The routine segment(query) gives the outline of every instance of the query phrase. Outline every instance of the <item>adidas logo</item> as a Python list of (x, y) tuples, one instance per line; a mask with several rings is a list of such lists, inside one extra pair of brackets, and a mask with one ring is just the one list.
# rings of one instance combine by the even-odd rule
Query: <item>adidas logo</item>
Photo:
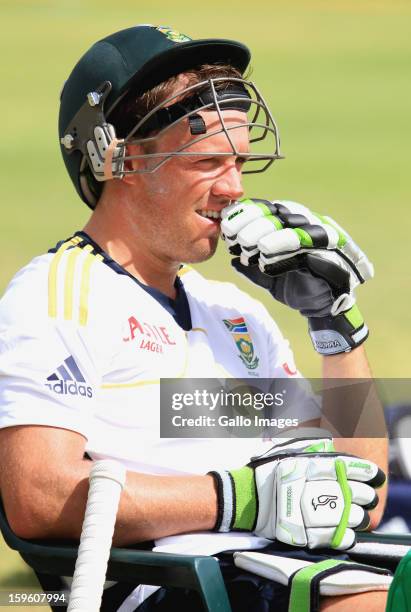
[(91, 398), (93, 395), (92, 387), (86, 385), (86, 382), (84, 377), (80, 371), (73, 357), (69, 356), (51, 375), (47, 377), (47, 382), (45, 384), (50, 390), (58, 394), (71, 395), (79, 395), (85, 397)]

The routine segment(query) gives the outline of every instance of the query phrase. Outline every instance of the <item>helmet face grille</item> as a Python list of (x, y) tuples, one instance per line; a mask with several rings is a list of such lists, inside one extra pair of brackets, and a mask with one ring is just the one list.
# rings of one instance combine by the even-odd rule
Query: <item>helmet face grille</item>
[[(279, 134), (277, 126), (265, 101), (255, 85), (251, 82), (243, 79), (230, 77), (210, 79), (180, 90), (165, 100), (142, 118), (129, 133), (121, 144), (124, 150), (121, 156), (123, 160), (140, 159), (151, 160), (143, 169), (131, 170), (123, 170), (124, 173), (141, 173), (154, 172), (169, 160), (175, 157), (189, 157), (209, 155), (226, 157), (231, 156), (244, 156), (244, 152), (237, 151), (232, 135), (233, 130), (247, 127), (249, 132), (250, 152), (245, 156), (246, 162), (244, 173), (264, 172), (276, 159), (281, 159)], [(175, 150), (161, 153), (145, 153), (138, 155), (126, 155), (126, 144), (151, 145), (152, 149), (166, 132), (180, 124), (186, 120), (190, 123), (192, 138)], [(192, 146), (220, 133), (224, 133), (231, 150), (224, 152), (196, 151), (189, 151)], [(219, 125), (209, 133), (204, 127), (201, 133), (192, 129), (192, 119), (200, 117), (198, 113), (212, 111), (217, 112)], [(228, 125), (223, 117), (226, 110), (237, 110), (248, 114), (246, 121)], [(156, 123), (158, 128), (153, 135), (145, 135), (148, 127)], [(158, 117), (166, 111), (169, 120), (158, 121)], [(168, 110), (176, 107), (179, 111), (179, 117)]]
[[(134, 125), (123, 139), (117, 139), (115, 127), (106, 121), (104, 103), (110, 91), (110, 83), (105, 82), (94, 92), (89, 93), (85, 102), (68, 127), (61, 141), (68, 155), (79, 150), (88, 163), (92, 176), (99, 182), (122, 177), (126, 174), (145, 174), (155, 172), (171, 159), (178, 157), (199, 157), (204, 156), (223, 157), (238, 156), (245, 160), (243, 174), (264, 172), (277, 159), (281, 159), (279, 132), (268, 106), (254, 83), (241, 78), (223, 77), (209, 79), (179, 90), (156, 106)], [(165, 134), (183, 124), (188, 127), (192, 137), (173, 150), (157, 152), (157, 146)], [(223, 151), (201, 151), (198, 144), (222, 132), (229, 146)], [(246, 154), (237, 150), (233, 130), (248, 128), (250, 151)], [(231, 110), (243, 112), (245, 120), (235, 123), (226, 121), (224, 115)], [(208, 132), (203, 118), (211, 111), (217, 114), (217, 124)], [(131, 155), (127, 145), (140, 145), (142, 151), (151, 151)], [(140, 164), (134, 164), (134, 168), (130, 170), (130, 160), (145, 160)], [(83, 162), (82, 182), (84, 186), (85, 177)], [(90, 200), (91, 190), (85, 196)]]

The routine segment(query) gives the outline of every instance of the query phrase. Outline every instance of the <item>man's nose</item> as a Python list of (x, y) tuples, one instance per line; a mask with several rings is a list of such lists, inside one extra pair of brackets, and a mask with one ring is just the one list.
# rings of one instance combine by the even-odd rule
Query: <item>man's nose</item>
[(242, 184), (242, 174), (240, 169), (233, 163), (221, 174), (215, 182), (212, 189), (212, 195), (219, 197), (224, 197), (230, 200), (235, 200), (239, 199), (243, 196), (244, 192)]

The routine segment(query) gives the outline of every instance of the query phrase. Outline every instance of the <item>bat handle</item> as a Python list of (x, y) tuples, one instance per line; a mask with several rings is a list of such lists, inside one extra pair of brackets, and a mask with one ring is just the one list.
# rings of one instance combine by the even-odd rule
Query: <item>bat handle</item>
[(105, 579), (121, 492), (125, 484), (126, 472), (125, 467), (113, 460), (101, 460), (95, 462), (90, 473), (90, 482), (86, 509), (72, 584), (67, 612), (98, 612), (100, 608)]

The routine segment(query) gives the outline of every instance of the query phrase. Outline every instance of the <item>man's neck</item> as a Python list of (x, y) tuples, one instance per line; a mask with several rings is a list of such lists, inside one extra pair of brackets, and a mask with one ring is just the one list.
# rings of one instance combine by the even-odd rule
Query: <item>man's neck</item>
[(113, 223), (109, 223), (105, 215), (100, 213), (97, 208), (83, 229), (107, 254), (133, 276), (144, 284), (157, 289), (172, 299), (176, 298), (175, 279), (180, 265), (175, 262), (162, 260), (139, 243), (137, 239), (135, 241), (127, 240), (128, 228), (122, 228), (118, 218)]

